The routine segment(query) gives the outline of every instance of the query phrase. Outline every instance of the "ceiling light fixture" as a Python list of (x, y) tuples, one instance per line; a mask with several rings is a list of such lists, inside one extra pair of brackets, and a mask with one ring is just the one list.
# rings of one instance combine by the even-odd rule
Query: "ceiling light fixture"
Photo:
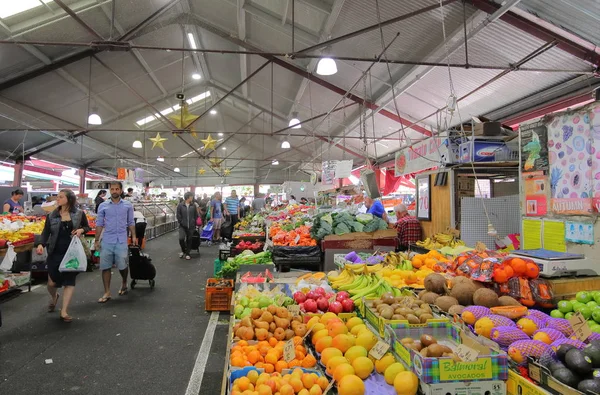
[(226, 147), (222, 147), (222, 150), (226, 150)]
[(281, 144), (281, 148), (286, 149), (287, 149), (291, 148), (290, 144), (288, 140), (284, 140)]
[(272, 163), (272, 165), (276, 166), (279, 165), (279, 161), (277, 160), (273, 160)]
[(318, 63), (316, 72), (320, 75), (326, 75), (324, 76), (332, 75), (337, 73), (337, 67), (336, 63), (334, 59), (327, 57), (325, 57), (320, 59)]
[(96, 112), (98, 111), (97, 108), (93, 108), (91, 113), (89, 115), (88, 120), (88, 124), (91, 125), (101, 125), (102, 123), (102, 121), (100, 115)]
[(293, 112), (292, 114), (292, 118), (289, 122), (288, 127), (290, 127), (294, 129), (299, 129), (301, 128), (301, 124), (299, 119), (298, 118), (298, 114), (297, 112)]
[(213, 109), (211, 110), (210, 111), (211, 116), (212, 115), (216, 115), (217, 113), (217, 111)]
[(180, 168), (176, 167), (174, 168), (174, 172), (179, 173), (180, 172)]
[(194, 73), (193, 72), (192, 77), (195, 80), (199, 80), (201, 79), (201, 75), (198, 73)]
[(192, 49), (197, 49), (197, 47), (194, 36), (192, 33), (189, 33), (187, 34), (189, 43)]
[(220, 133), (219, 131), (218, 136), (222, 137), (224, 135), (221, 131)]
[(162, 162), (164, 162), (165, 159), (163, 158), (165, 157), (159, 156), (157, 157), (157, 161)]
[(137, 149), (143, 148), (142, 142), (139, 140), (135, 140), (132, 145), (133, 148), (139, 148)]

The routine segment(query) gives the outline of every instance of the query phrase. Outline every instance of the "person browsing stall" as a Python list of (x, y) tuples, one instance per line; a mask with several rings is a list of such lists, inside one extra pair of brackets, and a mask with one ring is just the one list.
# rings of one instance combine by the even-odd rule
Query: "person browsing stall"
[(190, 254), (192, 242), (192, 238), (198, 216), (198, 212), (196, 204), (193, 202), (194, 194), (191, 192), (186, 192), (184, 196), (184, 201), (177, 206), (176, 214), (179, 225), (179, 242), (181, 249), (179, 256), (181, 258), (185, 257), (186, 260), (191, 260)]
[(7, 213), (23, 213), (23, 207), (20, 201), (23, 197), (24, 193), (22, 189), (17, 189), (11, 192), (11, 197), (4, 202), (2, 212)]
[(46, 262), (48, 267), (48, 277), (47, 288), (51, 301), (48, 306), (48, 313), (54, 312), (59, 298), (58, 288), (65, 287), (62, 301), (62, 308), (60, 312), (60, 318), (63, 322), (70, 323), (74, 319), (68, 314), (69, 307), (74, 291), (77, 272), (60, 272), (59, 268), (62, 261), (69, 248), (72, 237), (80, 237), (90, 230), (86, 215), (83, 211), (76, 207), (76, 197), (73, 191), (66, 189), (62, 189), (57, 196), (57, 208), (47, 215), (40, 243), (37, 247), (36, 252), (40, 256), (46, 246), (48, 255)]
[(122, 182), (111, 182), (110, 189), (111, 198), (100, 205), (96, 221), (96, 227), (95, 250), (100, 252), (100, 268), (102, 271), (102, 275), (104, 290), (104, 295), (97, 301), (100, 303), (105, 303), (111, 299), (110, 285), (111, 281), (111, 269), (114, 264), (120, 272), (122, 279), (122, 285), (119, 291), (119, 295), (126, 295), (128, 292), (127, 282), (128, 272), (128, 248), (127, 241), (128, 237), (127, 230), (131, 233), (132, 245), (138, 245), (137, 240), (135, 226), (133, 205), (128, 201), (121, 199), (122, 191)]
[(240, 206), (236, 191), (237, 190), (232, 190), (230, 196), (225, 199), (225, 214), (231, 216), (232, 226), (234, 226), (239, 222), (240, 214)]
[(383, 205), (380, 200), (375, 200), (369, 197), (365, 197), (365, 206), (367, 209), (367, 213), (369, 213), (375, 216), (384, 219), (387, 223), (387, 213), (386, 213)]
[(210, 218), (213, 223), (213, 241), (218, 241), (220, 238), (221, 226), (223, 222), (223, 217), (222, 204), (221, 200), (222, 198), (220, 192), (216, 192), (210, 204)]
[(104, 202), (106, 198), (107, 192), (106, 190), (100, 190), (95, 198), (94, 203), (95, 201), (95, 211), (93, 212), (97, 213), (98, 211), (99, 206)]
[(263, 198), (262, 194), (258, 194), (253, 200), (251, 206), (253, 212), (256, 213), (260, 212), (264, 210), (266, 206), (266, 202), (264, 196)]
[(402, 251), (406, 251), (409, 245), (418, 241), (421, 240), (422, 235), (422, 231), (420, 223), (416, 218), (409, 215), (407, 208), (404, 204), (399, 204), (394, 207), (394, 209), (397, 221), (393, 226), (397, 232), (399, 243), (399, 249)]

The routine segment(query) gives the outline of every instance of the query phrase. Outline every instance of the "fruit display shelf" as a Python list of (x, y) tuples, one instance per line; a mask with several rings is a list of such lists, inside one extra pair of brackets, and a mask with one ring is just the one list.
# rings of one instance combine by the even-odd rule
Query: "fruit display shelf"
[[(27, 241), (27, 242), (16, 245), (13, 244), (15, 253), (20, 253), (32, 250), (34, 246), (34, 243), (32, 239), (31, 241)], [(5, 257), (7, 250), (8, 252), (8, 248), (2, 248), (4, 249), (0, 249), (0, 257)]]

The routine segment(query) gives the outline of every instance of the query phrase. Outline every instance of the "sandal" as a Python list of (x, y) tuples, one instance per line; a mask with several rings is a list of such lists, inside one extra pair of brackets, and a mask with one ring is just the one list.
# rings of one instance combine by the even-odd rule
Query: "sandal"
[(126, 287), (120, 289), (118, 294), (121, 296), (129, 294), (128, 293), (128, 288)]
[(48, 313), (51, 313), (55, 311), (56, 305), (58, 301), (60, 295), (57, 292), (54, 302), (49, 304), (48, 307)]
[(98, 303), (105, 303), (110, 300), (111, 300), (111, 297), (109, 296), (105, 296), (101, 297), (98, 301)]
[(74, 320), (73, 319), (71, 316), (67, 315), (63, 316), (62, 314), (60, 317), (60, 320), (66, 323), (70, 323)]

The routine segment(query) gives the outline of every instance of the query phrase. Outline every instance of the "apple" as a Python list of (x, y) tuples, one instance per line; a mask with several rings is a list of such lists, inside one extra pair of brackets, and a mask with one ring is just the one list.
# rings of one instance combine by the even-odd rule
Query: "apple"
[[(554, 318), (564, 318), (564, 314), (560, 311), (555, 309), (551, 311), (550, 316)], [(599, 316), (600, 318), (600, 313)]]
[(321, 296), (318, 294), (314, 291), (310, 291), (306, 294), (306, 298), (309, 299), (317, 301), (316, 300)]
[(305, 294), (303, 292), (299, 291), (298, 291), (293, 294), (294, 301), (299, 304), (305, 302), (307, 298)]
[(338, 301), (333, 301), (329, 306), (329, 312), (331, 312), (337, 314), (343, 312), (343, 308), (342, 304)]
[(348, 298), (346, 299), (344, 299), (340, 302), (343, 308), (343, 311), (346, 312), (352, 312), (354, 309), (354, 302), (352, 299)]
[(572, 312), (568, 312), (570, 313), (566, 313), (564, 318), (568, 320), (569, 319), (575, 314)]
[(586, 320), (590, 319), (592, 315), (592, 311), (589, 307), (585, 306), (579, 310), (579, 314), (580, 312)]
[(598, 306), (598, 303), (595, 301), (593, 300), (591, 301), (587, 303), (586, 302), (586, 306), (593, 309), (594, 308)]
[(329, 302), (327, 298), (323, 296), (317, 300), (317, 306), (320, 311), (324, 312), (328, 311), (329, 306)]
[(304, 309), (308, 312), (312, 313), (316, 313), (318, 309), (317, 302), (313, 299), (307, 299), (304, 303)]
[(558, 309), (561, 313), (565, 314), (573, 311), (573, 307), (571, 302), (569, 301), (563, 300), (558, 302)]
[(336, 297), (336, 301), (340, 301), (340, 302), (345, 299), (349, 299), (350, 297), (349, 293), (345, 291), (341, 291), (337, 293)]
[(576, 300), (581, 303), (585, 304), (591, 301), (592, 299), (592, 294), (589, 293), (585, 291), (581, 291), (576, 294)]
[(597, 323), (600, 323), (600, 309), (596, 309), (592, 311), (592, 316), (593, 320)]
[(321, 287), (318, 287), (314, 289), (314, 292), (321, 296), (325, 296), (326, 294), (326, 293), (325, 289)]

